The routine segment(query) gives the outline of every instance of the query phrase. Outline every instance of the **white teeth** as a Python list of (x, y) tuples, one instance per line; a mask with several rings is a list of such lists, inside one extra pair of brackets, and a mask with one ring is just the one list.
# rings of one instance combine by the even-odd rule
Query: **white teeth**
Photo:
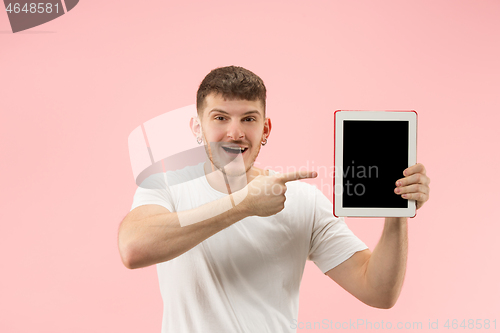
[(229, 150), (237, 152), (243, 152), (248, 148), (236, 147), (221, 147), (227, 150)]

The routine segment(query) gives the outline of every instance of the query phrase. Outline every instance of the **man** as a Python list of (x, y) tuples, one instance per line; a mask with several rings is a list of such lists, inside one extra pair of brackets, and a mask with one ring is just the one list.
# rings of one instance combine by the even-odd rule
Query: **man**
[[(207, 162), (146, 179), (146, 185), (138, 188), (131, 211), (122, 222), (119, 231), (119, 249), (124, 265), (131, 269), (156, 264), (164, 306), (162, 332), (294, 332), (292, 324), (297, 317), (299, 288), (306, 260), (312, 260), (329, 277), (361, 301), (373, 307), (390, 308), (395, 304), (401, 290), (406, 267), (407, 245), (407, 218), (386, 218), (382, 237), (373, 252), (348, 229), (343, 219), (334, 218), (332, 204), (316, 187), (295, 180), (316, 177), (316, 172), (278, 174), (270, 170), (263, 170), (253, 166), (260, 150), (268, 141), (272, 126), (265, 112), (266, 89), (260, 77), (243, 68), (230, 66), (216, 69), (209, 73), (200, 85), (197, 96), (198, 117), (191, 120), (191, 128), (198, 142), (203, 142), (207, 153)], [(395, 193), (417, 201), (417, 210), (428, 198), (430, 181), (421, 163), (404, 170), (404, 176), (395, 185)]]

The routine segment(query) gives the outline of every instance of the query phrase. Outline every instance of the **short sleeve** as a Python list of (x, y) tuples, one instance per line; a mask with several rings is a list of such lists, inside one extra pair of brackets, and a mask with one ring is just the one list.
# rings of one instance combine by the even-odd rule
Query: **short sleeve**
[(171, 212), (175, 212), (174, 204), (171, 193), (166, 178), (166, 173), (157, 173), (150, 176), (143, 181), (137, 189), (134, 196), (131, 211), (137, 207), (142, 205), (153, 204), (161, 205), (167, 209)]
[(327, 272), (351, 257), (354, 253), (368, 248), (348, 227), (343, 218), (336, 218), (333, 214), (333, 205), (320, 190), (315, 188), (315, 208), (309, 255), (308, 259), (314, 262), (323, 273)]

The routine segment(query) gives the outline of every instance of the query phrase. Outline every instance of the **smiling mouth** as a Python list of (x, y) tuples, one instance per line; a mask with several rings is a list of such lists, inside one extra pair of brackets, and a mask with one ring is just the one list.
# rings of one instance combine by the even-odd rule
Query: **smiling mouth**
[(249, 148), (233, 147), (221, 147), (227, 152), (233, 154), (238, 154), (243, 153)]

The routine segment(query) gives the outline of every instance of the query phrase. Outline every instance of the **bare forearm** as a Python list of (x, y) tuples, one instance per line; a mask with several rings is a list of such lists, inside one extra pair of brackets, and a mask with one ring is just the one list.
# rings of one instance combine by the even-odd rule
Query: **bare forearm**
[(366, 276), (367, 282), (371, 289), (375, 291), (384, 302), (384, 303), (393, 306), (400, 294), (405, 274), (408, 249), (408, 231), (407, 218), (386, 218), (382, 235), (369, 260), (366, 271)]
[(233, 208), (229, 196), (185, 212), (160, 214), (148, 217), (138, 221), (130, 221), (125, 225), (121, 226), (119, 236), (127, 253), (129, 268), (139, 268), (170, 260), (186, 252), (211, 236), (249, 215), (239, 205)]

